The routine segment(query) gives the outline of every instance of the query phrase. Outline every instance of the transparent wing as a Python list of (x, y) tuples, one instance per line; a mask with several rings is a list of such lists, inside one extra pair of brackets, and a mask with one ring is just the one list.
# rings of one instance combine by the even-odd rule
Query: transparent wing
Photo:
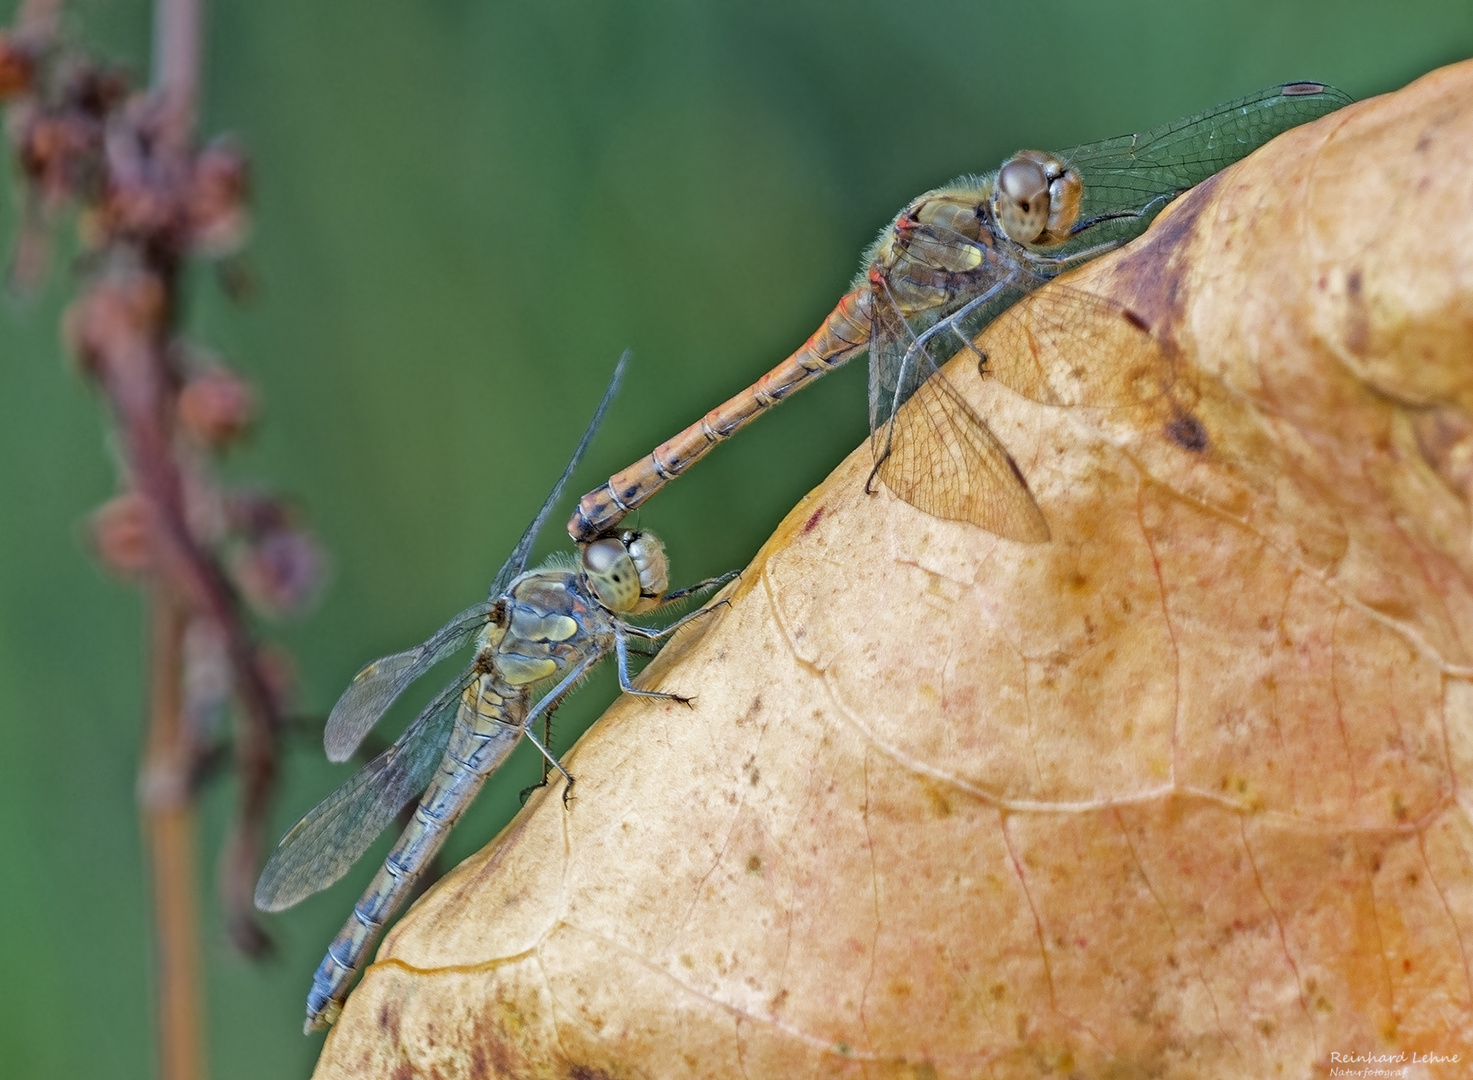
[(324, 745), (328, 759), (335, 762), (348, 760), (368, 733), (405, 689), (442, 659), (468, 644), (479, 630), (496, 601), (512, 581), (524, 571), (537, 536), (600, 425), (620, 383), (630, 355), (627, 349), (620, 359), (603, 399), (564, 472), (493, 581), (487, 601), (460, 613), (423, 644), (412, 649), (375, 660), (358, 673), (333, 708), (324, 730)]
[(492, 607), (492, 602), (484, 602), (462, 611), (424, 643), (412, 649), (372, 661), (357, 674), (331, 710), (324, 731), (324, 747), (329, 761), (340, 762), (348, 760), (368, 733), (407, 687), (443, 659), (467, 645), (486, 622)]
[(937, 518), (969, 521), (997, 535), (1022, 542), (1044, 542), (1050, 537), (1048, 526), (1014, 460), (981, 419), (939, 373), (929, 379), (900, 407), (880, 438), (889, 448), (878, 464), (878, 475), (898, 498)]
[(489, 590), (489, 597), (493, 600), (501, 594), (514, 579), (524, 571), (537, 536), (600, 426), (620, 384), (631, 354), (629, 350), (625, 350), (618, 362), (614, 373), (602, 399), (571, 459), (534, 519), (527, 528), (510, 556), (498, 572)]
[(953, 345), (971, 344), (985, 374), (1033, 401), (1060, 406), (1120, 407), (1143, 403), (1164, 395), (1175, 382), (1175, 367), (1143, 320), (1123, 305), (1060, 283), (1052, 283), (1020, 303), (1021, 291), (1007, 300), (1010, 305), (987, 324), (969, 328), (965, 319), (956, 329)]
[(939, 371), (933, 356), (960, 350), (975, 358), (981, 371), (1028, 398), (1048, 405), (1110, 407), (1137, 404), (1166, 394), (1174, 382), (1174, 367), (1144, 323), (1131, 311), (1109, 300), (1055, 283), (1020, 304), (1035, 280), (1020, 276), (996, 284), (987, 304), (937, 319), (919, 333), (886, 302), (887, 314), (877, 316), (871, 372), (871, 420), (878, 475), (897, 496), (934, 517), (971, 522), (1008, 539), (1041, 543), (1050, 533), (1017, 465), (986, 424)]
[(309, 812), (285, 834), (265, 866), (255, 892), (254, 903), (262, 911), (281, 911), (338, 881), (407, 804), (420, 795), (428, 785), (440, 761), (451, 730), (461, 694), (474, 671), (469, 667), (456, 682), (450, 684), (426, 707), (395, 743), (353, 775), (350, 779)]
[(1138, 216), (1099, 223), (1083, 231), (1089, 245), (1137, 236), (1170, 199), (1230, 165), (1287, 130), (1325, 115), (1353, 102), (1347, 94), (1323, 84), (1302, 82), (1281, 84), (1143, 132), (1081, 145), (1057, 153), (1079, 171), (1084, 186), (1080, 220), (1087, 223), (1103, 216), (1124, 213)]

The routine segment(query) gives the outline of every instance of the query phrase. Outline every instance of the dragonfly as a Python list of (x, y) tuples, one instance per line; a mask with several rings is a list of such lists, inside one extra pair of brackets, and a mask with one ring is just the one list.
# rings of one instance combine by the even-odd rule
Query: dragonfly
[(529, 572), (525, 569), (535, 539), (600, 424), (620, 382), (628, 358), (626, 353), (569, 464), (492, 583), (487, 600), (458, 614), (420, 646), (372, 662), (360, 671), (330, 712), (323, 740), (329, 760), (346, 761), (405, 688), (442, 660), (474, 642), (474, 659), (418, 715), (399, 738), (288, 830), (266, 864), (254, 895), (258, 909), (280, 911), (337, 882), (390, 823), (418, 796), (417, 809), (317, 969), (308, 998), (305, 1032), (331, 1025), (339, 1015), (349, 987), (389, 920), (470, 802), (522, 738), (527, 738), (566, 781), (565, 804), (575, 780), (533, 731), (605, 655), (615, 654), (621, 691), (635, 696), (689, 704), (690, 699), (674, 693), (635, 688), (629, 676), (629, 656), (640, 644), (660, 641), (712, 609), (701, 608), (658, 630), (631, 623), (626, 617), (653, 612), (732, 579), (732, 573), (669, 593), (669, 561), (662, 544), (648, 532), (627, 531), (580, 545), (576, 561), (563, 556)]
[[(867, 488), (878, 478), (902, 500), (935, 517), (969, 522), (1021, 543), (1047, 541), (1050, 529), (1018, 466), (987, 425), (939, 372), (935, 351), (973, 350), (983, 373), (1030, 399), (1051, 405), (1127, 406), (1168, 391), (1174, 372), (1143, 319), (1120, 305), (1062, 284), (1039, 295), (1021, 312), (1013, 303), (1063, 273), (1138, 236), (1168, 202), (1283, 132), (1351, 103), (1348, 95), (1319, 82), (1290, 82), (1149, 130), (1059, 151), (1022, 150), (986, 176), (966, 176), (911, 201), (884, 230), (866, 254), (856, 282), (803, 346), (754, 383), (581, 499), (567, 529), (580, 542), (602, 535), (718, 444), (800, 388), (868, 349), (871, 444), (876, 461)], [(986, 350), (974, 341), (990, 325)], [(1046, 357), (1063, 357), (1053, 369), (1042, 365)]]

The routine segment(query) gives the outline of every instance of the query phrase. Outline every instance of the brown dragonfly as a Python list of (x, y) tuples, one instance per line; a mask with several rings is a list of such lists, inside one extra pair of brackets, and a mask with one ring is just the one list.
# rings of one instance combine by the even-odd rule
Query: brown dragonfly
[[(804, 345), (753, 384), (582, 498), (567, 528), (579, 542), (607, 534), (626, 516), (719, 443), (803, 386), (868, 349), (870, 420), (876, 477), (900, 498), (937, 518), (968, 521), (1015, 541), (1040, 542), (1049, 538), (1048, 526), (1015, 462), (985, 423), (939, 372), (938, 363), (962, 347), (976, 350), (985, 374), (1033, 400), (1055, 405), (1123, 405), (1166, 391), (1172, 375), (1142, 320), (1117, 304), (1058, 285), (1014, 315), (1012, 304), (1065, 271), (1137, 237), (1169, 201), (1282, 133), (1350, 103), (1350, 97), (1322, 83), (1285, 83), (1153, 129), (1053, 153), (1023, 150), (986, 176), (966, 176), (913, 200), (878, 237), (854, 285)], [(1160, 361), (1154, 373), (1122, 360), (1132, 350)], [(991, 323), (992, 363), (971, 343)], [(1038, 356), (1067, 356), (1068, 370), (1044, 369)]]

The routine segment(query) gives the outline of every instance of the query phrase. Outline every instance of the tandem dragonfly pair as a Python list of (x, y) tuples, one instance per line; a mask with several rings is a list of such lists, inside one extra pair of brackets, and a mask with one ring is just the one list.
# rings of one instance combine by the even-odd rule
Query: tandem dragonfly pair
[[(853, 286), (805, 345), (757, 382), (582, 499), (567, 526), (579, 555), (526, 571), (532, 545), (603, 418), (626, 366), (627, 352), (568, 466), (492, 584), (487, 600), (459, 614), (421, 646), (369, 663), (355, 678), (328, 716), (324, 742), (330, 761), (346, 761), (403, 690), (441, 660), (475, 642), (474, 659), (416, 718), (399, 738), (288, 831), (264, 868), (254, 899), (263, 911), (282, 911), (339, 880), (381, 832), (417, 797), (415, 814), (322, 960), (308, 996), (306, 1031), (328, 1026), (338, 1017), (353, 980), (396, 910), (477, 791), (525, 736), (572, 788), (573, 779), (534, 731), (599, 660), (613, 652), (623, 693), (685, 703), (678, 694), (636, 689), (628, 676), (632, 640), (659, 642), (710, 609), (700, 609), (657, 630), (627, 620), (729, 581), (734, 573), (670, 593), (665, 549), (652, 534), (620, 530), (622, 519), (720, 442), (791, 393), (863, 351), (870, 353), (871, 491), (877, 481), (927, 515), (968, 522), (1020, 543), (1047, 541), (1048, 525), (1010, 453), (939, 370), (938, 359), (970, 352), (982, 372), (1032, 400), (1051, 405), (1124, 405), (1168, 392), (1174, 370), (1140, 316), (1103, 298), (1057, 284), (1017, 312), (1014, 302), (1068, 270), (1139, 235), (1166, 203), (1285, 131), (1338, 109), (1352, 99), (1323, 83), (1281, 84), (1161, 127), (1053, 153), (1022, 150), (989, 175), (964, 177), (915, 199), (881, 232)], [(1067, 366), (1051, 370), (1040, 357), (1068, 356)], [(973, 342), (986, 329), (989, 352)]]

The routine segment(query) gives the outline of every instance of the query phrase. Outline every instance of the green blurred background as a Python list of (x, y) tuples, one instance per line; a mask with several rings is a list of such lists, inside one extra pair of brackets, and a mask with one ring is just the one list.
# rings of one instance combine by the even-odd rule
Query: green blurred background
[[(565, 461), (622, 348), (636, 352), (628, 383), (573, 490), (579, 493), (717, 403), (800, 344), (847, 286), (868, 240), (908, 198), (963, 171), (987, 170), (1019, 145), (1061, 146), (1146, 127), (1284, 79), (1322, 79), (1364, 98), (1473, 53), (1473, 6), (1465, 0), (1245, 0), (1236, 4), (896, 2), (571, 3), (232, 0), (209, 6), (205, 130), (239, 132), (256, 162), (258, 221), (249, 257), (263, 287), (252, 303), (235, 307), (205, 278), (194, 292), (191, 324), (263, 390), (266, 418), (253, 443), (226, 463), (231, 478), (256, 477), (301, 498), (335, 566), (319, 607), (302, 621), (272, 629), (298, 659), (303, 709), (322, 713), (362, 661), (416, 642), (479, 595)], [(136, 594), (94, 568), (78, 523), (115, 488), (101, 408), (64, 363), (55, 326), (69, 283), (59, 268), (38, 300), (0, 309), (0, 1076), (145, 1077), (153, 1071), (149, 918), (133, 791), (141, 734), (141, 616)], [(679, 582), (745, 564), (781, 516), (865, 435), (864, 368), (856, 364), (778, 410), (649, 505), (641, 520), (668, 539)], [(335, 889), (270, 922), (279, 952), (256, 966), (229, 951), (214, 905), (213, 870), (234, 791), (228, 781), (210, 790), (202, 819), (210, 1071), (215, 1078), (306, 1076), (322, 1041), (299, 1034), (304, 995), (313, 967), (371, 871), (370, 859)], [(72, 28), (136, 70), (146, 69), (150, 9), (139, 0), (72, 3)], [(525, 746), (452, 836), (448, 856), (458, 861), (494, 835), (540, 768)], [(287, 760), (276, 820), (282, 829), (348, 774), (303, 744)], [(605, 672), (561, 714), (560, 749), (610, 701), (615, 687)], [(562, 546), (559, 513), (541, 550)]]

